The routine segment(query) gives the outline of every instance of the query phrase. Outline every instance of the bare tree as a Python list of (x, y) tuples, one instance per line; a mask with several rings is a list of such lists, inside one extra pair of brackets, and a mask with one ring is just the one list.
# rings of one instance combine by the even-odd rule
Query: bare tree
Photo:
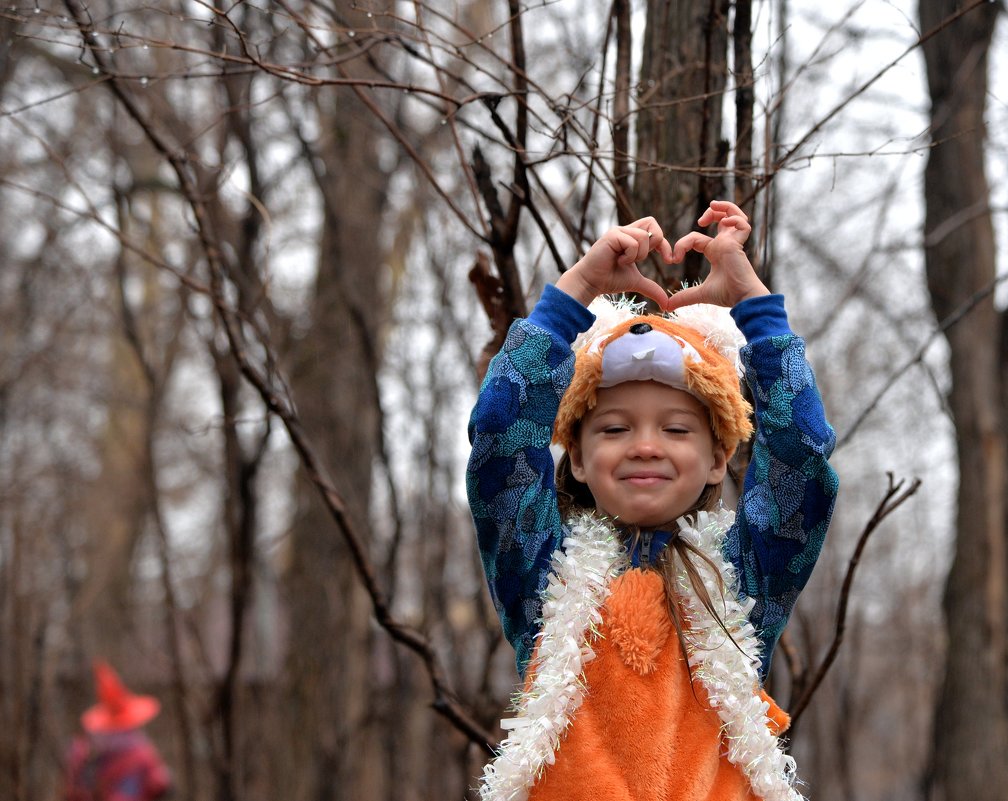
[[(23, 800), (52, 794), (63, 741), (90, 695), (87, 662), (101, 651), (167, 702), (153, 733), (166, 747), (183, 793), (190, 798), (464, 797), (500, 730), (495, 727), (515, 683), (513, 661), (499, 634), (459, 493), (465, 417), (481, 370), (511, 320), (611, 221), (653, 212), (671, 233), (685, 231), (711, 195), (728, 192), (757, 210), (775, 205), (774, 187), (829, 159), (870, 163), (868, 153), (815, 153), (848, 105), (930, 35), (913, 33), (823, 111), (789, 122), (780, 109), (803, 102), (795, 86), (844, 50), (823, 45), (794, 63), (783, 45), (787, 4), (586, 2), (577, 4), (391, 3), (162, 4), (138, 8), (72, 1), (4, 10), (0, 69), (0, 194), (10, 214), (0, 217), (0, 499), (0, 709), (15, 725), (0, 735), (0, 794)], [(921, 581), (898, 573), (899, 550), (887, 540), (920, 497), (866, 541), (902, 493), (882, 456), (868, 465), (851, 459), (856, 488), (817, 575), (823, 588), (800, 607), (775, 679), (806, 709), (794, 741), (823, 778), (867, 799), (887, 797), (871, 771), (894, 751), (878, 748), (875, 710), (903, 694), (858, 679), (894, 674), (876, 648), (910, 613), (881, 616), (865, 602), (883, 584), (903, 599), (926, 596)], [(771, 254), (792, 308), (815, 317), (813, 348), (838, 356), (836, 372), (919, 378), (926, 395), (944, 380), (939, 368), (914, 373), (924, 315), (872, 296), (882, 256), (850, 265), (833, 252), (832, 234), (800, 240), (816, 271), (801, 284), (813, 295), (841, 298), (827, 314), (787, 283), (786, 250)], [(848, 321), (857, 312), (892, 316), (907, 369), (880, 367)], [(822, 25), (855, 40), (855, 3)], [(869, 238), (873, 252), (889, 256), (895, 246), (884, 216)], [(896, 191), (886, 182), (869, 199), (884, 210)], [(953, 316), (972, 321), (973, 311), (952, 300)], [(904, 698), (931, 691), (917, 676)], [(854, 756), (841, 771), (836, 753)]]
[[(723, 134), (723, 101), (728, 75), (728, 21), (730, 4), (721, 0), (682, 0), (670, 3), (654, 1), (647, 4), (647, 25), (643, 45), (643, 59), (638, 87), (638, 136), (633, 208), (655, 215), (674, 231), (689, 231), (711, 198), (726, 195), (725, 179), (729, 145)], [(690, 253), (682, 268), (681, 280), (695, 282), (701, 277), (702, 256)], [(743, 13), (736, 23), (737, 54), (742, 53), (750, 35), (749, 21)], [(742, 142), (751, 136), (752, 118), (740, 120), (744, 126)], [(744, 68), (737, 73), (744, 82), (748, 77)], [(641, 213), (628, 213), (629, 218), (639, 217)]]
[[(383, 133), (379, 122), (358, 101), (352, 88), (311, 89), (302, 103), (320, 133), (310, 138), (292, 113), (291, 126), (300, 139), (321, 201), (322, 224), (310, 313), (310, 333), (291, 345), (292, 387), (304, 425), (330, 459), (333, 484), (347, 503), (347, 514), (361, 531), (368, 529), (373, 467), (381, 438), (376, 378), (381, 362), (381, 341), (387, 318), (387, 283), (381, 269), (381, 233), (390, 174), (377, 155)], [(294, 752), (299, 798), (387, 797), (386, 774), (378, 760), (361, 760), (358, 753), (380, 754), (384, 747), (373, 717), (374, 656), (366, 596), (348, 551), (334, 546), (325, 506), (309, 481), (299, 483), (298, 511), (292, 523), (291, 564), (286, 578), (291, 623), (290, 690), (294, 703), (289, 720)], [(359, 39), (348, 39), (330, 48), (311, 40), (311, 28), (303, 26), (306, 49), (311, 45), (340, 58), (371, 46), (366, 15), (355, 3), (339, 2), (327, 9), (333, 24), (360, 32)], [(371, 53), (336, 68), (339, 75), (361, 79), (382, 77), (382, 53)]]
[[(928, 285), (935, 315), (940, 321), (950, 317), (979, 293), (985, 293), (967, 318), (947, 331), (952, 378), (949, 403), (955, 424), (960, 475), (955, 555), (946, 585), (944, 603), (948, 641), (945, 680), (937, 706), (930, 798), (957, 799), (1003, 796), (1008, 790), (1008, 706), (1006, 616), (1008, 609), (1008, 513), (1004, 501), (1008, 477), (1008, 434), (1004, 412), (1005, 318), (995, 308), (990, 290), (995, 278), (995, 245), (984, 159), (989, 50), (999, 5), (987, 2), (962, 15), (924, 45), (931, 104), (931, 146), (924, 175), (926, 210), (924, 238)], [(936, 0), (920, 0), (920, 20), (925, 31), (939, 27), (966, 4)]]

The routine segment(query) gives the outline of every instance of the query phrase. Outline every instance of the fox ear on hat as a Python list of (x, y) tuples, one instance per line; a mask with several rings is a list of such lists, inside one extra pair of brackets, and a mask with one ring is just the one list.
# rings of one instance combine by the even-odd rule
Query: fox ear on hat
[(615, 327), (628, 320), (643, 315), (646, 304), (642, 302), (636, 302), (624, 295), (618, 296), (607, 296), (603, 295), (595, 298), (588, 307), (589, 311), (595, 316), (595, 320), (591, 327), (577, 336), (571, 346), (575, 353), (585, 350), (597, 349), (599, 340), (613, 331)]
[(671, 314), (669, 319), (692, 329), (704, 337), (704, 344), (714, 349), (732, 364), (740, 376), (742, 372), (739, 351), (745, 343), (744, 335), (739, 330), (726, 307), (702, 303), (681, 307)]

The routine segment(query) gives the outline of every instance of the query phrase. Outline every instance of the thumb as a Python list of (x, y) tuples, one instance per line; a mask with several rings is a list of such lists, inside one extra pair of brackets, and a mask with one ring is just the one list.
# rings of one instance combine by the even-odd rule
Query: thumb
[(682, 307), (703, 302), (707, 302), (703, 285), (687, 287), (678, 291), (666, 298), (664, 305), (664, 311), (669, 312)]

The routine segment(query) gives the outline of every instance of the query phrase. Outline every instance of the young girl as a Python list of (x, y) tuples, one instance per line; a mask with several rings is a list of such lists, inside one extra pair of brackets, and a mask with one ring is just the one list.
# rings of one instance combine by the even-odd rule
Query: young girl
[[(525, 682), (499, 754), (484, 770), (481, 798), (545, 801), (738, 801), (742, 799), (798, 799), (794, 764), (777, 741), (788, 718), (761, 689), (775, 644), (821, 549), (837, 490), (837, 477), (826, 462), (834, 443), (801, 340), (789, 330), (781, 296), (769, 294), (744, 254), (749, 222), (736, 205), (715, 200), (699, 219), (701, 227), (717, 222), (715, 238), (694, 231), (671, 246), (652, 217), (610, 230), (553, 286), (548, 286), (528, 319), (516, 321), (488, 371), (470, 422), (469, 496), (490, 591)], [(704, 253), (712, 266), (705, 282), (670, 296), (635, 267), (653, 250), (668, 263), (680, 262), (689, 249)], [(721, 507), (720, 493), (729, 458), (752, 433), (751, 408), (739, 391), (738, 360), (755, 400), (756, 439), (735, 514)], [(595, 300), (604, 294), (630, 292), (651, 297), (667, 314), (640, 316), (631, 308)], [(566, 450), (554, 474), (551, 439)]]

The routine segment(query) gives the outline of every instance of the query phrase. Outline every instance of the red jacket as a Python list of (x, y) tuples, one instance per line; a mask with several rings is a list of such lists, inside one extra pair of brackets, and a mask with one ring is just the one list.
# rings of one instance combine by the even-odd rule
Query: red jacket
[(67, 771), (64, 801), (153, 801), (162, 797), (167, 793), (171, 785), (169, 772), (155, 747), (142, 731), (136, 729), (131, 731), (77, 736), (71, 744), (67, 762)]

